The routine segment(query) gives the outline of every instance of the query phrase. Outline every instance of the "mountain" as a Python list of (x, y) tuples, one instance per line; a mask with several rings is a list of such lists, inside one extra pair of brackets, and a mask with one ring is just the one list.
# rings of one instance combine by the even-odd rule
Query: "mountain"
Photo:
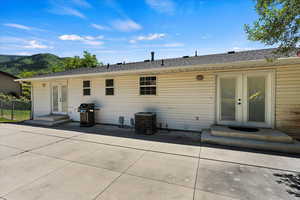
[(0, 55), (0, 63), (8, 62), (18, 60), (18, 59), (26, 57), (27, 56), (12, 55)]
[(29, 56), (18, 56), (4, 55), (0, 55), (0, 71), (8, 72), (9, 73), (17, 76), (20, 72), (27, 71), (33, 71), (38, 72), (36, 71), (46, 72), (51, 71), (51, 68), (55, 66), (61, 66), (63, 63), (63, 59), (65, 58), (61, 58), (55, 55), (47, 53), (43, 54), (37, 54)]

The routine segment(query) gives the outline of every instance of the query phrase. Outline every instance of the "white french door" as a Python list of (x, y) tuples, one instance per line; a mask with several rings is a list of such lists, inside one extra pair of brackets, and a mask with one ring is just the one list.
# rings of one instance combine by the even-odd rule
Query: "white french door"
[(57, 114), (66, 114), (67, 112), (67, 84), (63, 83), (53, 83), (52, 86), (52, 91), (51, 89), (52, 95), (52, 113)]
[(264, 127), (273, 127), (273, 83), (272, 72), (261, 71), (261, 72), (226, 73), (218, 75), (217, 104), (217, 120), (218, 124), (227, 125), (247, 126)]

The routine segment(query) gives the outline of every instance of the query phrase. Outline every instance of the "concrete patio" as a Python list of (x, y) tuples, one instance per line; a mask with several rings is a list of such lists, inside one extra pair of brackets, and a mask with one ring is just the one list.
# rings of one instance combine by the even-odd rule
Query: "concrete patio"
[(0, 124), (0, 199), (13, 200), (64, 200), (68, 199), (83, 200), (165, 200), (169, 199), (206, 200), (252, 199), (257, 200), (298, 199), (300, 191), (290, 186), (292, 178), (300, 172), (300, 158), (293, 155), (256, 151), (218, 146), (200, 144), (200, 133), (162, 131), (152, 136), (137, 135), (130, 129), (99, 125), (91, 128), (80, 128), (77, 123), (69, 123), (53, 128), (36, 127), (19, 124)]

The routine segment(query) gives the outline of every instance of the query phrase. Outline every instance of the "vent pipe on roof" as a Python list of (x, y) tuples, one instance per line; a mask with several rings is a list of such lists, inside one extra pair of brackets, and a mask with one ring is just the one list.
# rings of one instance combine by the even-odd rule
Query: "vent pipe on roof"
[(164, 60), (162, 58), (161, 62), (161, 66), (164, 66)]
[(195, 52), (195, 57), (199, 56), (197, 54), (197, 49)]
[(154, 61), (154, 51), (152, 51), (151, 54), (151, 61)]

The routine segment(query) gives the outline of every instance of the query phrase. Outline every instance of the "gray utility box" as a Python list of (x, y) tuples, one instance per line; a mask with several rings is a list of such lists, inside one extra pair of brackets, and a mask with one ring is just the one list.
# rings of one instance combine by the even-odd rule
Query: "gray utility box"
[(142, 134), (151, 135), (157, 132), (156, 124), (156, 113), (150, 112), (140, 112), (135, 114), (135, 132), (138, 134)]

